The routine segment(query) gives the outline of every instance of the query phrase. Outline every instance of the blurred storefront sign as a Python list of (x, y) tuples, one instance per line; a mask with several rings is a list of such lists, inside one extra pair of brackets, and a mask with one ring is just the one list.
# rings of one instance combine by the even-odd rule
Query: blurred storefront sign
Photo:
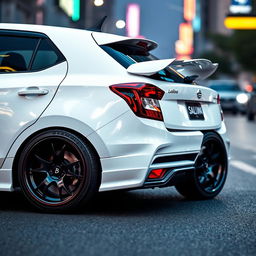
[(256, 29), (256, 17), (250, 16), (227, 16), (224, 23), (227, 28), (232, 29)]
[(253, 13), (253, 5), (251, 0), (231, 0), (230, 8), (229, 9), (230, 13), (229, 14), (226, 18), (224, 22), (226, 28), (231, 29), (256, 29), (256, 17)]
[(133, 4), (128, 4), (127, 8), (126, 17), (126, 32), (128, 37), (140, 37), (140, 7), (138, 4), (132, 3)]
[(68, 16), (72, 18), (72, 21), (78, 21), (80, 18), (80, 0), (59, 0), (59, 6), (65, 11)]
[(192, 54), (193, 54), (194, 49), (193, 48), (194, 35), (193, 26), (193, 22), (196, 17), (196, 0), (184, 0), (183, 9), (184, 18), (185, 22), (181, 23), (179, 27), (179, 39), (176, 41), (175, 46), (175, 50), (177, 55), (177, 59), (190, 59)]
[(231, 3), (229, 10), (231, 14), (249, 14), (252, 10), (252, 1), (250, 0), (232, 0)]

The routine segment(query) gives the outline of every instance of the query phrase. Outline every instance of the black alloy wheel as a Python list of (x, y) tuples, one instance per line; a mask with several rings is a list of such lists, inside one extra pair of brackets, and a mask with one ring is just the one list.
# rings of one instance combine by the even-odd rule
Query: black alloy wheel
[(85, 203), (98, 191), (100, 183), (100, 170), (96, 155), (93, 150), (78, 137), (72, 133), (60, 130), (52, 130), (41, 133), (28, 142), (23, 151), (19, 160), (18, 176), (21, 187), (25, 195), (33, 205), (43, 210), (52, 211), (60, 211), (73, 209)]
[(219, 194), (223, 187), (226, 179), (227, 173), (227, 155), (225, 147), (223, 142), (217, 134), (213, 132), (209, 132), (205, 134), (202, 145), (201, 151), (197, 158), (195, 165), (195, 171), (181, 183), (176, 185), (176, 189), (184, 196), (188, 198), (197, 199), (209, 199), (214, 197)]

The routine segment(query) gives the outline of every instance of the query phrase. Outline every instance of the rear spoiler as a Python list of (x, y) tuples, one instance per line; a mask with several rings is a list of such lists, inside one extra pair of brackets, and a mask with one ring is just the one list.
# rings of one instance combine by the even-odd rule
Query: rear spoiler
[(185, 77), (193, 76), (197, 76), (195, 79), (195, 81), (199, 80), (203, 80), (207, 78), (213, 74), (216, 70), (218, 68), (218, 64), (217, 63), (213, 63), (209, 60), (205, 59), (192, 59), (190, 60), (177, 60), (172, 63), (171, 66), (174, 69)]
[(146, 76), (150, 76), (154, 74), (167, 67), (169, 67), (173, 69), (186, 78), (187, 77), (193, 77), (193, 80), (196, 81), (205, 79), (214, 73), (218, 67), (218, 63), (212, 63), (210, 60), (204, 59), (178, 60), (174, 59), (166, 59), (162, 60), (155, 60), (131, 64), (127, 69), (127, 72), (133, 74)]

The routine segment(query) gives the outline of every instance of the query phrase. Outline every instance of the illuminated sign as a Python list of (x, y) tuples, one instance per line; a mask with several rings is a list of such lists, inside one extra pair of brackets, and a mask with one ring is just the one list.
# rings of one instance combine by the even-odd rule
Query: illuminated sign
[(252, 10), (252, 1), (250, 0), (232, 0), (231, 2), (230, 9), (230, 13), (235, 14), (247, 14), (251, 12)]
[(126, 15), (126, 24), (127, 24), (126, 28), (127, 32), (127, 36), (132, 37), (139, 37), (140, 33), (140, 6), (137, 4), (128, 4)]
[(234, 16), (236, 17), (228, 16), (230, 17), (226, 17), (224, 22), (225, 26), (229, 29), (256, 29), (256, 17), (251, 16), (249, 17), (243, 16)]
[(194, 19), (196, 11), (196, 0), (184, 0), (184, 19), (187, 21), (192, 21)]
[(80, 18), (80, 0), (59, 0), (59, 5), (65, 12), (68, 16), (72, 18), (73, 21), (78, 21)]
[(176, 54), (179, 55), (189, 55), (193, 53), (193, 29), (191, 24), (187, 23), (181, 23), (179, 27), (179, 39), (180, 40), (176, 41), (175, 46)]

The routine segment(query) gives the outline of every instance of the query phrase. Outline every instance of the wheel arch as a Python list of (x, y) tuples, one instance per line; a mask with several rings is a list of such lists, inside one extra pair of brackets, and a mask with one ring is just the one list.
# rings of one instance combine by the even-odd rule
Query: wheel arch
[(21, 154), (27, 143), (34, 137), (43, 132), (53, 130), (59, 129), (65, 131), (69, 132), (77, 136), (85, 143), (89, 146), (91, 150), (95, 153), (99, 168), (102, 173), (102, 169), (100, 160), (100, 156), (98, 152), (92, 142), (81, 133), (71, 128), (60, 126), (52, 126), (50, 127), (43, 128), (41, 129), (36, 131), (28, 136), (19, 146), (14, 157), (14, 159), (12, 167), (12, 171), (13, 187), (14, 189), (18, 187), (19, 187), (18, 176), (18, 162)]

